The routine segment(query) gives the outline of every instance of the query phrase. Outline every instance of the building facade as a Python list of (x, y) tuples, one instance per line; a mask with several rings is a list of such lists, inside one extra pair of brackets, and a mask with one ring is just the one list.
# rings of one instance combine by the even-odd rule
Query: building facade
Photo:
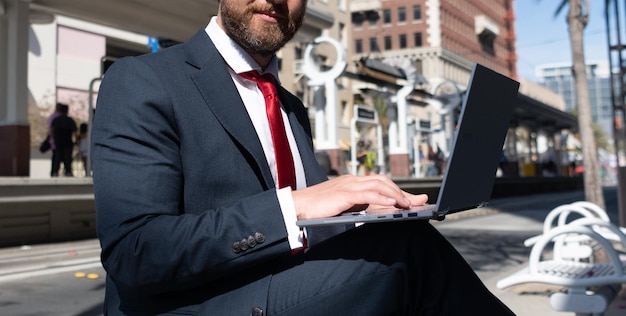
[[(327, 155), (334, 173), (348, 173), (355, 162), (350, 155), (358, 150), (354, 138), (368, 136), (377, 143), (373, 146), (378, 155), (379, 171), (398, 176), (418, 175), (421, 137), (425, 135), (438, 140), (445, 152), (446, 138), (450, 139), (452, 129), (444, 129), (455, 117), (447, 118), (440, 114), (447, 104), (432, 96), (452, 96), (455, 101), (448, 103), (458, 106), (473, 63), (478, 62), (511, 77), (518, 77), (515, 70), (514, 19), (512, 0), (487, 1), (413, 0), (310, 0), (308, 5), (305, 23), (293, 40), (278, 52), (281, 84), (300, 98), (309, 109), (312, 126), (317, 127), (322, 120), (336, 131), (336, 142), (323, 144), (315, 134), (316, 148)], [(181, 25), (176, 33), (164, 23), (145, 24), (145, 29), (127, 30), (95, 23), (93, 13), (81, 5), (75, 15), (84, 16), (85, 20), (58, 14), (45, 24), (32, 25), (29, 44), (28, 87), (30, 91), (29, 106), (43, 118), (50, 112), (55, 102), (70, 103), (71, 113), (80, 122), (87, 120), (97, 93), (97, 83), (107, 64), (120, 57), (148, 53), (153, 50), (151, 38), (144, 34), (146, 29), (154, 30), (154, 34), (169, 34), (175, 42), (184, 40), (189, 31), (204, 27), (218, 6), (213, 6), (205, 19), (198, 16), (192, 21), (195, 26)], [(303, 67), (307, 48), (320, 36), (337, 40), (342, 47), (340, 52), (327, 45), (318, 45), (314, 51), (315, 66), (321, 70), (332, 68), (342, 54), (347, 62), (347, 68), (333, 83), (337, 98), (332, 101), (319, 99), (329, 94), (329, 86), (322, 87), (306, 74)], [(355, 105), (378, 109), (380, 119), (379, 126), (384, 126), (387, 135), (382, 141), (376, 128), (354, 131)], [(36, 131), (42, 125), (31, 120), (31, 144), (36, 145), (43, 134)], [(117, 25), (120, 13), (110, 13), (110, 24)], [(121, 0), (114, 8), (122, 12), (127, 4)], [(319, 105), (326, 106), (325, 117), (319, 115)], [(407, 87), (411, 88), (407, 96), (399, 93)]]
[(352, 14), (352, 48), (356, 57), (367, 56), (381, 58), (392, 56), (402, 56), (414, 61), (419, 72), (429, 79), (439, 77), (464, 84), (468, 81), (471, 62), (477, 62), (513, 78), (517, 78), (516, 63), (513, 0), (452, 1), (448, 0), (419, 0), (415, 1), (399, 0), (353, 0), (350, 7)]
[[(377, 99), (391, 106), (391, 111), (386, 111), (398, 121), (389, 123), (399, 126), (412, 125), (406, 130), (392, 126), (389, 130), (391, 140), (388, 145), (391, 158), (397, 157), (397, 163), (390, 159), (389, 163), (392, 175), (408, 175), (409, 170), (394, 170), (394, 165), (403, 166), (412, 161), (412, 174), (420, 175), (419, 156), (426, 156), (426, 149), (419, 148), (425, 140), (418, 139), (426, 137), (431, 146), (443, 150), (447, 155), (452, 137), (451, 122), (455, 122), (463, 92), (469, 79), (473, 63), (477, 62), (512, 78), (517, 78), (516, 65), (513, 0), (492, 1), (488, 0), (471, 1), (425, 0), (410, 1), (404, 0), (354, 0), (350, 2), (352, 38), (351, 47), (355, 63), (365, 60), (381, 60), (398, 68), (405, 74), (419, 73), (419, 89), (436, 96), (442, 96), (437, 101), (430, 98), (419, 98), (402, 111), (403, 105), (394, 105), (392, 100), (400, 98), (395, 95), (400, 88), (392, 86), (381, 89), (388, 95), (381, 97), (381, 93), (369, 93), (369, 103), (375, 103)], [(362, 82), (353, 84), (355, 96), (376, 88)], [(429, 134), (423, 137), (420, 126), (428, 126)], [(397, 133), (398, 143), (392, 140)], [(408, 133), (407, 140), (402, 138)]]
[[(172, 33), (176, 39), (158, 38), (65, 15), (46, 12), (46, 20), (34, 24), (31, 17), (28, 41), (28, 112), (30, 127), (30, 177), (47, 177), (49, 173), (49, 157), (40, 154), (35, 148), (47, 134), (46, 119), (58, 101), (70, 105), (70, 114), (77, 123), (89, 122), (91, 113), (95, 108), (99, 83), (107, 67), (118, 58), (150, 53), (183, 40), (181, 33)], [(302, 55), (308, 44), (321, 35), (342, 40), (347, 45), (349, 30), (345, 27), (349, 22), (349, 15), (345, 4), (340, 0), (313, 0), (309, 2), (304, 24), (293, 40), (278, 53), (281, 83), (286, 88), (303, 99), (304, 103), (312, 109), (312, 98), (309, 94), (309, 80), (302, 71)], [(338, 99), (341, 104), (347, 104), (353, 97), (347, 81), (340, 81)], [(197, 31), (206, 25), (210, 16), (216, 13), (217, 5), (213, 5), (206, 19), (191, 29)], [(332, 51), (321, 49), (317, 54), (324, 57), (324, 63), (332, 62)]]
[[(587, 62), (587, 76), (589, 91), (590, 103), (593, 121), (596, 122), (609, 137), (613, 137), (613, 112), (611, 96), (610, 72), (608, 62)], [(558, 64), (548, 64), (538, 66), (536, 73), (540, 84), (562, 96), (565, 102), (565, 111), (570, 113), (575, 111), (577, 104), (574, 78), (572, 74), (572, 64), (564, 63)]]

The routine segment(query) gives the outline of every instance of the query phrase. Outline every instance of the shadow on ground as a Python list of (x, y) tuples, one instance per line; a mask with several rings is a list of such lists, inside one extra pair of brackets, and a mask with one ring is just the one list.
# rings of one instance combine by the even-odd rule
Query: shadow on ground
[(499, 272), (505, 267), (522, 264), (528, 259), (529, 249), (523, 246), (523, 241), (532, 235), (519, 233), (501, 232), (487, 232), (471, 230), (463, 231), (442, 229), (441, 232), (460, 253), (470, 265), (477, 273), (484, 272)]

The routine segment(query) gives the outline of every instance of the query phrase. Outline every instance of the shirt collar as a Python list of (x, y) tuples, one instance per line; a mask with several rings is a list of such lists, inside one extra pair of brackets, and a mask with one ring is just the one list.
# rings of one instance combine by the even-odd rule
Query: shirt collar
[(254, 60), (241, 46), (231, 39), (217, 23), (217, 17), (213, 16), (205, 29), (206, 32), (215, 45), (218, 51), (228, 66), (237, 74), (254, 70), (258, 71), (260, 74), (269, 73), (273, 75), (278, 81), (278, 62), (275, 54), (273, 57), (264, 72), (261, 67)]

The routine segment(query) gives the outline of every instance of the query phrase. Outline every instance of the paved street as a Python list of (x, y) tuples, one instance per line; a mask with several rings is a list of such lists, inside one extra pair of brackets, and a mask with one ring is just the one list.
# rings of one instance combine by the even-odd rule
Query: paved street
[[(583, 199), (583, 192), (569, 192), (493, 200), (487, 208), (468, 211), (450, 216), (445, 221), (433, 223), (462, 254), (489, 288), (519, 315), (537, 316), (568, 315), (553, 311), (548, 304), (548, 294), (558, 289), (542, 286), (529, 286), (499, 290), (494, 286), (498, 280), (522, 268), (526, 263), (530, 249), (523, 247), (523, 240), (540, 232), (543, 219), (549, 210), (558, 205)], [(19, 316), (52, 315), (70, 315), (93, 316), (101, 315), (101, 305), (104, 292), (104, 272), (99, 263), (99, 245), (95, 239), (74, 242), (45, 245), (37, 245), (0, 249), (0, 314)], [(626, 291), (623, 291), (605, 316), (626, 315)], [(608, 188), (606, 192), (608, 213), (617, 224), (617, 204), (615, 190)]]
[(75, 315), (86, 316), (93, 316), (102, 315), (102, 303), (104, 292), (104, 277), (105, 273), (99, 261), (100, 248), (97, 240), (86, 240), (74, 242), (42, 245), (25, 246), (0, 249), (0, 315), (25, 316)]
[[(102, 315), (102, 303), (104, 291), (104, 270), (99, 267), (87, 269), (78, 269), (74, 272), (63, 272), (34, 276), (18, 280), (8, 281), (0, 283), (0, 315), (29, 316), (73, 315), (88, 316)], [(97, 275), (97, 277), (78, 277), (74, 275), (82, 271), (88, 275)]]

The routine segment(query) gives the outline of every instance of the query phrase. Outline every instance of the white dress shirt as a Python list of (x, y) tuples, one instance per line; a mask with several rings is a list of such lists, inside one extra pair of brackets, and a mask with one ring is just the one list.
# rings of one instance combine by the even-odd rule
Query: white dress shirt
[[(271, 73), (278, 83), (278, 64), (276, 56), (273, 57), (266, 69), (262, 69), (244, 50), (225, 33), (217, 23), (216, 17), (212, 17), (205, 31), (213, 42), (221, 56), (229, 67), (229, 71), (256, 131), (262, 146), (275, 183), (278, 184), (276, 163), (270, 129), (266, 114), (265, 99), (261, 91), (257, 86), (256, 82), (245, 79), (237, 74), (255, 70), (260, 74)], [(290, 187), (277, 190), (277, 194), (289, 238), (289, 242), (292, 249), (303, 247), (302, 238), (303, 231), (296, 225), (296, 213)], [(304, 170), (298, 149), (287, 115), (281, 106), (282, 114), (287, 136), (293, 157), (296, 176), (296, 189), (301, 189), (307, 186)]]

